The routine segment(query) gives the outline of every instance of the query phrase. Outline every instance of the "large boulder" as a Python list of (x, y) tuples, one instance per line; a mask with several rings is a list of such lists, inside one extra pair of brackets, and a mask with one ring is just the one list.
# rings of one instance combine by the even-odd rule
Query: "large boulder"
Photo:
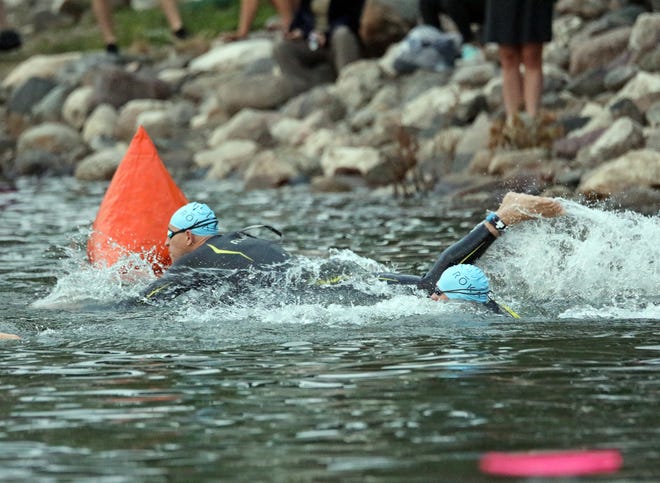
[(631, 188), (642, 187), (650, 188), (657, 184), (660, 179), (660, 152), (644, 149), (629, 152), (616, 159), (601, 165), (585, 175), (576, 191), (586, 196), (599, 198), (606, 197), (614, 193), (626, 191)]
[(626, 117), (618, 119), (590, 146), (587, 149), (586, 157), (592, 162), (600, 162), (608, 160), (640, 147), (644, 145), (644, 139), (641, 126), (629, 118)]
[(259, 189), (276, 188), (289, 183), (289, 181), (297, 175), (296, 169), (289, 163), (284, 160), (273, 151), (270, 150), (259, 153), (256, 157), (250, 164), (246, 171), (244, 176), (245, 182), (245, 189)]
[(581, 39), (581, 41), (571, 49), (571, 55), (569, 72), (572, 76), (577, 75), (588, 70), (603, 66), (609, 63), (626, 50), (632, 28), (628, 27), (623, 27), (586, 39)]
[(2, 82), (3, 87), (13, 88), (25, 82), (32, 77), (38, 77), (48, 79), (54, 79), (60, 72), (64, 68), (76, 62), (81, 58), (81, 54), (77, 52), (69, 52), (69, 53), (50, 55), (38, 55), (32, 56), (20, 64), (9, 73)]

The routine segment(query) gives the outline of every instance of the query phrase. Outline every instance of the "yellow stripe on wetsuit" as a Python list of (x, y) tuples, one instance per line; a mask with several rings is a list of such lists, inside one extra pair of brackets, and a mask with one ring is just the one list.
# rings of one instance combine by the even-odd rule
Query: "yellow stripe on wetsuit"
[(147, 299), (151, 298), (153, 296), (158, 293), (165, 288), (171, 285), (172, 284), (171, 282), (166, 284), (165, 284), (155, 289), (149, 293), (144, 296)]
[(226, 255), (239, 255), (251, 261), (252, 262), (254, 262), (254, 260), (240, 251), (232, 251), (228, 250), (220, 249), (211, 244), (207, 244), (208, 247), (212, 249), (215, 254), (221, 255), (225, 254)]
[(482, 242), (473, 250), (468, 254), (461, 260), (457, 263), (460, 264), (461, 264), (465, 263), (470, 260), (470, 259), (475, 253), (476, 252), (481, 249), (485, 242)]

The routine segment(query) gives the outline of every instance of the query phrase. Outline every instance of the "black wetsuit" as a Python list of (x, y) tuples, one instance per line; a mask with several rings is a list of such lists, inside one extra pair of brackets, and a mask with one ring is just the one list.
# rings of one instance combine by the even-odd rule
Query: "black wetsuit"
[(443, 272), (448, 268), (454, 265), (466, 263), (472, 263), (478, 259), (497, 238), (485, 227), (482, 222), (466, 235), (466, 236), (443, 251), (429, 271), (425, 275), (421, 276), (403, 274), (385, 273), (379, 274), (379, 279), (395, 284), (414, 285), (432, 295), (436, 284)]
[(190, 289), (211, 285), (221, 280), (238, 284), (245, 274), (246, 270), (253, 269), (264, 271), (285, 270), (290, 255), (276, 242), (254, 237), (242, 231), (213, 236), (197, 249), (183, 256), (174, 263), (163, 276), (148, 286), (142, 293), (142, 299), (151, 302), (158, 302), (171, 299)]
[[(454, 265), (466, 263), (473, 264), (497, 238), (485, 227), (483, 223), (479, 223), (475, 228), (464, 237), (444, 250), (429, 271), (423, 276), (389, 273), (380, 273), (378, 278), (392, 284), (413, 285), (425, 291), (430, 295), (434, 292), (437, 282), (445, 270)], [(499, 305), (492, 300), (488, 300), (484, 305), (491, 311), (499, 314), (503, 313)], [(514, 315), (510, 310), (509, 314)]]

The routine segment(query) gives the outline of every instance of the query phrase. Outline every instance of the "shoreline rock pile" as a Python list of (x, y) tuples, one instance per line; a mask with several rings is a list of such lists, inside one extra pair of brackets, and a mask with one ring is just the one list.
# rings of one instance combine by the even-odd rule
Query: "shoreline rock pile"
[(163, 55), (119, 57), (97, 52), (33, 56), (15, 67), (1, 83), (4, 95), (1, 174), (8, 179), (24, 176), (75, 176), (82, 180), (110, 180), (138, 126), (143, 125), (158, 148), (162, 159), (176, 178), (234, 179), (248, 189), (274, 188), (288, 184), (309, 183), (314, 191), (351, 190), (358, 186), (407, 192), (428, 191), (450, 196), (511, 190), (593, 199), (609, 199), (626, 208), (657, 215), (660, 205), (660, 10), (657, 2), (559, 0), (555, 5), (554, 38), (544, 49), (543, 119), (524, 120), (508, 134), (501, 126), (501, 80), (493, 45), (480, 60), (461, 62), (449, 72), (418, 71), (400, 76), (392, 67), (392, 49), (382, 57), (362, 60), (346, 67), (334, 82), (294, 96), (272, 59), (273, 34), (261, 32), (242, 42), (212, 45), (205, 52), (190, 46), (172, 47)]

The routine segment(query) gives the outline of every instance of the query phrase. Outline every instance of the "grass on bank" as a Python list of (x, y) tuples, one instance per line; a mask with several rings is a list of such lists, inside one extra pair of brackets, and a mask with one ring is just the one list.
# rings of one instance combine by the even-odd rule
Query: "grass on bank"
[[(24, 37), (24, 46), (14, 55), (22, 59), (38, 54), (52, 54), (75, 51), (90, 51), (104, 49), (104, 44), (90, 6), (77, 24), (65, 28), (49, 30)], [(157, 48), (173, 44), (173, 37), (162, 9), (158, 6), (149, 10), (137, 11), (130, 8), (116, 8), (113, 14), (114, 29), (121, 49), (125, 51), (138, 44)], [(211, 41), (223, 32), (236, 30), (238, 24), (240, 0), (195, 0), (187, 2), (180, 2), (179, 7), (184, 24), (194, 38), (205, 41)], [(261, 29), (267, 20), (276, 13), (270, 2), (261, 2), (252, 30)]]

